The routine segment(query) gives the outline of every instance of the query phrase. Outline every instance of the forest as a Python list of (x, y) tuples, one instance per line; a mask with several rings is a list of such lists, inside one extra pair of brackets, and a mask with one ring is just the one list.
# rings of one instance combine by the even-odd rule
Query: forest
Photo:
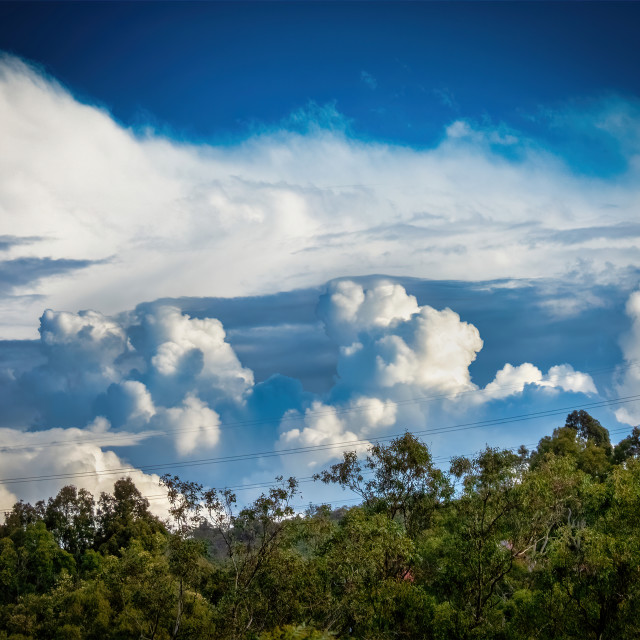
[(607, 429), (585, 411), (575, 411), (534, 449), (504, 450), (488, 447), (474, 457), (451, 458), (449, 470), (437, 467), (427, 446), (408, 432), (386, 444), (373, 444), (365, 455), (347, 451), (341, 461), (315, 476), (317, 482), (338, 485), (359, 495), (358, 505), (333, 509), (328, 505), (314, 505), (301, 514), (291, 506), (300, 489), (295, 478), (280, 478), (250, 505), (240, 504), (232, 491), (212, 489), (166, 474), (161, 481), (169, 494), (171, 518), (163, 522), (150, 512), (149, 502), (127, 477), (116, 481), (112, 493), (98, 496), (69, 485), (47, 501), (15, 504), (0, 526), (0, 640), (62, 639), (231, 639), (288, 640), (425, 638), (430, 639), (632, 639), (640, 635), (640, 428), (613, 447)]

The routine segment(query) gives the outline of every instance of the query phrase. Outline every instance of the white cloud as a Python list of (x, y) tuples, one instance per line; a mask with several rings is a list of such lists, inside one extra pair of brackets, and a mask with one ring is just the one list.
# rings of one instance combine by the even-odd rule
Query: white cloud
[(219, 415), (196, 397), (189, 395), (184, 400), (182, 406), (161, 410), (150, 423), (152, 427), (175, 433), (176, 449), (179, 455), (184, 456), (199, 449), (211, 449), (218, 443), (220, 435), (219, 427), (220, 423)]
[(515, 367), (507, 362), (502, 369), (497, 372), (494, 380), (485, 387), (485, 393), (478, 397), (479, 402), (487, 398), (494, 399), (504, 398), (517, 393), (522, 392), (526, 384), (539, 384), (542, 380), (543, 376), (541, 371), (529, 362)]
[(464, 321), (451, 309), (438, 310), (426, 305), (419, 307), (412, 295), (408, 296), (402, 286), (377, 283), (366, 289), (351, 280), (331, 284), (319, 307), (328, 334), (341, 343), (338, 365), (338, 388), (356, 393), (375, 394), (385, 398), (442, 396), (460, 403), (460, 393), (466, 407), (522, 393), (526, 384), (577, 393), (598, 393), (592, 378), (566, 364), (552, 366), (546, 375), (530, 362), (515, 366), (507, 363), (484, 389), (480, 389), (471, 379), (469, 368), (484, 345), (476, 326)]
[[(115, 481), (121, 477), (130, 477), (144, 496), (154, 496), (150, 503), (150, 509), (162, 518), (167, 516), (168, 501), (161, 496), (166, 496), (166, 491), (159, 486), (159, 475), (145, 473), (129, 464), (111, 451), (105, 451), (103, 447), (135, 445), (145, 439), (151, 434), (111, 432), (107, 421), (99, 417), (84, 429), (50, 429), (28, 433), (12, 429), (0, 429), (0, 439), (4, 445), (0, 450), (0, 467), (2, 474), (0, 481), (0, 507), (10, 508), (17, 499), (33, 502), (54, 495), (64, 486), (68, 484), (87, 489), (97, 498), (102, 491), (111, 492)], [(51, 478), (41, 481), (10, 483), (1, 480), (65, 474), (66, 478)]]
[[(607, 224), (636, 223), (639, 191), (633, 163), (624, 179), (609, 182), (572, 175), (559, 159), (529, 147), (501, 127), (478, 129), (461, 120), (453, 124), (439, 146), (422, 150), (354, 139), (340, 129), (317, 126), (301, 133), (290, 131), (263, 131), (234, 146), (187, 145), (148, 132), (141, 136), (117, 124), (105, 110), (78, 102), (67, 91), (14, 58), (3, 57), (0, 68), (0, 234), (43, 237), (42, 241), (10, 248), (9, 256), (107, 260), (88, 268), (25, 285), (16, 292), (21, 295), (44, 294), (47, 306), (58, 309), (98, 308), (108, 315), (135, 306), (139, 301), (169, 296), (232, 296), (271, 292), (316, 284), (338, 276), (380, 273), (442, 279), (479, 279), (563, 276), (587, 262), (597, 278), (639, 262), (637, 237), (595, 237), (568, 244), (556, 241), (559, 233), (598, 225), (607, 206)], [(15, 314), (13, 305), (0, 308), (0, 323), (7, 337), (32, 336), (35, 329)], [(609, 114), (605, 127), (639, 128), (632, 112), (621, 119)], [(492, 148), (519, 145), (518, 161), (508, 160)]]
[[(365, 438), (373, 436), (381, 430), (394, 424), (396, 419), (396, 404), (390, 401), (383, 401), (374, 397), (359, 396), (344, 405), (328, 405), (316, 400), (302, 415), (295, 411), (287, 412), (281, 424), (281, 434), (276, 448), (287, 449), (302, 447), (328, 447), (325, 449), (305, 454), (292, 464), (285, 460), (285, 464), (299, 468), (312, 468), (319, 467), (327, 461), (341, 456), (343, 450), (355, 450), (364, 452), (370, 444)], [(300, 421), (299, 426), (291, 428), (291, 424)], [(358, 440), (364, 440), (356, 444), (348, 444)]]
[(120, 399), (123, 411), (126, 416), (127, 429), (141, 425), (146, 425), (152, 417), (157, 413), (150, 392), (143, 383), (135, 380), (126, 380), (117, 385), (122, 394)]
[(531, 363), (526, 363), (516, 366), (506, 363), (503, 368), (496, 373), (495, 379), (484, 388), (482, 395), (476, 397), (476, 402), (482, 402), (488, 400), (501, 399), (522, 392), (527, 384), (550, 389), (561, 389), (567, 392), (582, 393), (586, 394), (597, 393), (596, 385), (590, 375), (577, 371), (567, 364), (552, 366), (546, 375)]
[[(402, 286), (385, 283), (375, 285), (365, 291), (361, 286), (349, 281), (343, 281), (332, 287), (321, 308), (329, 335), (336, 335), (339, 342), (346, 342), (341, 349), (338, 364), (339, 383), (355, 389), (370, 390), (390, 389), (401, 385), (411, 387), (418, 396), (428, 390), (446, 393), (456, 393), (475, 388), (470, 379), (469, 368), (483, 344), (478, 331), (473, 325), (461, 321), (460, 316), (448, 308), (440, 311), (428, 306), (419, 307), (414, 296), (408, 296)], [(348, 340), (356, 336), (358, 340), (349, 344)]]
[[(190, 376), (198, 380), (198, 385), (218, 389), (225, 395), (240, 400), (244, 392), (253, 385), (253, 373), (248, 369), (242, 367), (232, 348), (225, 340), (226, 334), (220, 321), (214, 318), (195, 319), (183, 314), (178, 309), (171, 307), (161, 307), (152, 314), (147, 314), (142, 320), (142, 324), (147, 330), (147, 340), (154, 343), (154, 351), (150, 361), (151, 367), (162, 377), (171, 378), (184, 375), (186, 370), (191, 369)], [(201, 358), (194, 365), (194, 354)]]
[(24, 420), (42, 426), (81, 426), (93, 415), (104, 415), (118, 429), (138, 431), (151, 428), (173, 435), (177, 453), (184, 456), (197, 448), (210, 449), (217, 445), (219, 438), (219, 416), (213, 407), (219, 402), (232, 406), (243, 407), (246, 393), (253, 387), (253, 372), (242, 366), (227, 340), (223, 325), (215, 318), (194, 319), (172, 307), (158, 306), (140, 316), (135, 313), (123, 314), (118, 321), (91, 310), (77, 313), (45, 311), (41, 319), (41, 351), (44, 361), (36, 360), (35, 366), (18, 375), (9, 370), (2, 372), (16, 393), (5, 393), (5, 402), (24, 406), (15, 414), (26, 416), (35, 411), (33, 418)]
[(590, 375), (575, 370), (567, 364), (552, 366), (542, 382), (543, 386), (558, 387), (565, 391), (569, 392), (591, 394), (597, 394), (597, 389), (593, 380)]
[[(627, 334), (622, 337), (621, 344), (625, 365), (618, 370), (616, 389), (618, 396), (623, 397), (633, 396), (640, 393), (640, 291), (635, 291), (630, 296), (626, 305), (626, 312), (631, 321), (631, 327)], [(615, 411), (616, 418), (621, 422), (632, 425), (637, 425), (640, 421), (640, 410), (637, 403), (631, 403), (620, 408)]]
[(350, 344), (357, 336), (360, 331), (366, 331), (377, 327), (382, 328), (387, 327), (397, 321), (406, 320), (420, 311), (415, 296), (409, 295), (401, 285), (384, 281), (379, 282), (365, 290), (361, 285), (349, 280), (340, 280), (329, 283), (326, 294), (322, 297), (318, 307), (318, 312), (324, 323), (327, 333), (340, 344)]

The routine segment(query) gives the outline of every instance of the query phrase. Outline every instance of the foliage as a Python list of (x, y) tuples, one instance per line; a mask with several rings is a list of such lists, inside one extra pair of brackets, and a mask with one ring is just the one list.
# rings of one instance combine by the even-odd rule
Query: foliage
[(84, 490), (69, 485), (45, 503), (17, 503), (0, 526), (0, 640), (61, 639), (138, 639), (171, 640), (194, 638), (264, 640), (405, 639), (595, 640), (640, 638), (640, 432), (637, 428), (614, 448), (606, 429), (584, 411), (576, 411), (532, 452), (485, 449), (472, 458), (453, 458), (448, 473), (435, 466), (428, 448), (409, 433), (387, 444), (374, 444), (363, 459), (351, 451), (317, 478), (355, 492), (363, 499), (359, 506), (334, 510), (323, 504), (298, 514), (292, 505), (299, 489), (296, 479), (277, 478), (273, 487), (240, 509), (230, 489), (211, 489), (167, 474), (161, 481), (168, 493), (170, 521), (162, 522), (150, 513), (148, 501), (127, 477), (116, 481), (113, 494), (102, 493), (97, 500)]

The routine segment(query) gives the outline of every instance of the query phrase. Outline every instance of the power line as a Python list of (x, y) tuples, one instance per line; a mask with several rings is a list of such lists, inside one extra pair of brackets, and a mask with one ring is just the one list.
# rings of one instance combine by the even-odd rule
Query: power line
[[(224, 487), (222, 488), (234, 491), (238, 491), (263, 488), (269, 488), (274, 486), (274, 481), (266, 482), (249, 483)], [(304, 476), (296, 479), (298, 484), (304, 484), (317, 481), (314, 476)], [(148, 500), (167, 499), (167, 493), (162, 494), (144, 495), (142, 497)], [(454, 455), (448, 456), (442, 455), (440, 456), (432, 456), (431, 460), (434, 462), (439, 461), (444, 461), (454, 459)], [(513, 451), (519, 449), (520, 446), (531, 447), (537, 446), (540, 443), (526, 443), (526, 444), (510, 447), (502, 450)], [(332, 501), (324, 501), (320, 503), (313, 504), (332, 504), (338, 502), (352, 502), (362, 499), (357, 497), (356, 499), (342, 501), (338, 500)], [(616, 433), (622, 431), (626, 431), (627, 427), (622, 427), (609, 431), (609, 433)], [(0, 508), (0, 513), (9, 513), (14, 507)], [(466, 457), (477, 455), (479, 451), (462, 454), (456, 454)], [(371, 477), (375, 472), (363, 473), (363, 477)]]
[[(175, 461), (137, 467), (123, 467), (112, 470), (53, 474), (0, 479), (0, 483), (7, 484), (14, 484), (86, 477), (113, 475), (135, 471), (151, 471), (168, 468), (181, 468), (243, 461), (247, 460), (324, 451), (356, 445), (369, 443), (369, 439), (362, 438), (333, 443), (295, 447), (287, 449), (273, 450), (224, 456), (187, 461)], [(557, 415), (562, 415), (567, 411), (575, 410), (575, 405), (535, 412), (502, 418), (464, 423), (442, 427), (435, 427), (428, 429), (413, 431), (413, 435), (433, 435), (508, 424), (544, 417), (551, 417)], [(593, 408), (623, 404), (640, 400), (640, 394), (620, 398), (583, 404), (581, 408)], [(371, 439), (382, 442), (402, 436), (404, 432)]]
[[(175, 429), (170, 431), (153, 430), (140, 432), (115, 433), (94, 438), (73, 439), (34, 443), (28, 445), (0, 446), (0, 452), (27, 450), (48, 446), (65, 446), (71, 444), (95, 444), (104, 443), (104, 446), (119, 446), (113, 442), (119, 440), (144, 439), (151, 437), (170, 437), (176, 434), (203, 431), (203, 427)], [(385, 402), (377, 398), (366, 398), (365, 406), (345, 407), (338, 409), (334, 407), (314, 411), (309, 409), (305, 411), (303, 415), (282, 415), (266, 418), (232, 421), (228, 421), (215, 427), (219, 431), (266, 424), (292, 422), (298, 421), (302, 418), (329, 415), (341, 415), (366, 412), (372, 402)], [(398, 406), (404, 406), (437, 400), (458, 399), (462, 396), (493, 393), (494, 389), (498, 391), (521, 388), (520, 384), (497, 386), (491, 389), (483, 388), (469, 389), (454, 393), (423, 396), (418, 396), (408, 399), (388, 400)], [(640, 361), (631, 361), (624, 365), (618, 365), (577, 372), (590, 375), (615, 370), (625, 370), (640, 366)], [(39, 432), (23, 432), (33, 434)]]

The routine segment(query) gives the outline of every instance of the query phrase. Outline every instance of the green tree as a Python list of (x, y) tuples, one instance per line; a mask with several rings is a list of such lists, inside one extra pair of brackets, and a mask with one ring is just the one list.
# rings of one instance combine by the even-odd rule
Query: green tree
[(79, 490), (74, 486), (69, 485), (62, 488), (55, 498), (50, 498), (44, 512), (44, 521), (48, 530), (52, 532), (58, 544), (78, 560), (85, 551), (94, 544), (95, 528), (94, 502), (92, 494), (83, 488)]
[(546, 455), (552, 453), (557, 456), (571, 456), (577, 461), (578, 468), (600, 479), (604, 479), (611, 470), (613, 450), (610, 443), (608, 431), (585, 411), (581, 410), (569, 413), (564, 427), (555, 429), (552, 436), (545, 436), (540, 440), (537, 450), (531, 454), (530, 465), (535, 468), (543, 460)]
[[(342, 462), (334, 465), (314, 477), (325, 483), (335, 483), (356, 493), (363, 499), (365, 505), (374, 511), (386, 513), (390, 519), (399, 519), (405, 526), (410, 536), (414, 537), (421, 531), (429, 527), (434, 511), (448, 501), (452, 494), (452, 487), (446, 475), (434, 465), (428, 447), (408, 432), (386, 446), (378, 443), (371, 446), (363, 464), (355, 451), (344, 453)], [(365, 474), (373, 476), (365, 480)]]
[(459, 496), (439, 518), (439, 525), (423, 541), (418, 551), (422, 558), (418, 579), (436, 593), (441, 605), (439, 613), (451, 637), (490, 637), (492, 627), (502, 625), (502, 605), (512, 592), (509, 578), (530, 537), (523, 529), (524, 524), (521, 508), (521, 479), (526, 465), (525, 458), (510, 451), (487, 448), (473, 460), (463, 457), (454, 458), (451, 463), (451, 473), (461, 484)]
[(631, 458), (636, 458), (640, 457), (640, 427), (637, 426), (633, 428), (632, 433), (617, 444), (614, 451), (614, 461), (616, 464), (620, 464)]
[(166, 528), (160, 520), (149, 511), (149, 502), (140, 492), (130, 478), (121, 478), (115, 482), (113, 494), (102, 493), (98, 502), (97, 513), (97, 528), (95, 537), (94, 548), (104, 553), (115, 555), (119, 554), (121, 548), (127, 548), (133, 539), (137, 539), (144, 545), (147, 541), (151, 544), (156, 533), (166, 533)]

